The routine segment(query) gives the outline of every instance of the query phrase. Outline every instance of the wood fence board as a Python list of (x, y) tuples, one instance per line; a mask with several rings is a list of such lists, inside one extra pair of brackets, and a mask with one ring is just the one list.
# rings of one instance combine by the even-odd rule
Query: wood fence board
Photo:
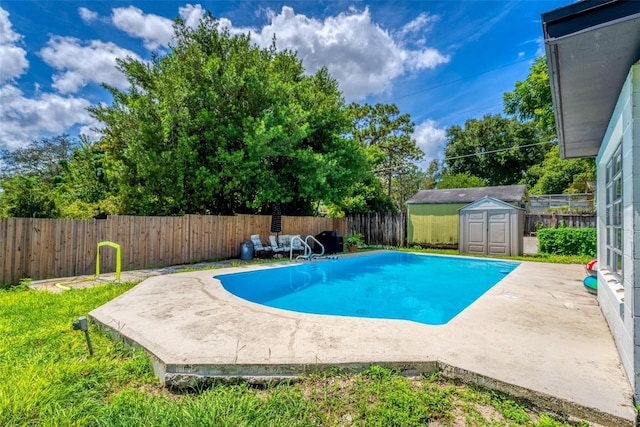
[(527, 235), (534, 233), (540, 228), (554, 228), (560, 226), (565, 226), (569, 228), (597, 227), (597, 215), (593, 214), (526, 214), (524, 217), (524, 234)]
[(355, 233), (362, 233), (366, 244), (373, 245), (403, 246), (406, 241), (406, 214), (402, 212), (397, 213), (386, 213), (354, 214), (348, 215), (346, 219), (346, 234)]
[(3, 239), (6, 243), (4, 249), (4, 264), (2, 272), (3, 276), (0, 280), (1, 283), (13, 284), (18, 282), (19, 278), (16, 274), (14, 264), (16, 259), (15, 246), (16, 248), (15, 235), (15, 230), (14, 225), (17, 220), (16, 218), (6, 218), (5, 221), (4, 233), (5, 239)]
[(11, 246), (9, 245), (7, 228), (9, 220), (8, 218), (0, 218), (0, 234), (3, 238), (0, 241), (0, 286), (8, 282), (8, 278), (10, 269), (7, 263), (9, 262), (10, 258), (8, 251)]
[[(28, 252), (25, 252), (25, 256), (29, 265), (28, 269), (32, 275), (36, 276), (40, 276), (40, 264), (38, 256), (41, 240), (38, 235), (40, 231), (37, 223), (39, 219), (31, 218), (28, 223), (27, 229), (25, 232), (29, 234), (30, 238), (30, 242), (34, 242), (30, 246)], [(0, 252), (2, 249), (0, 246)], [(0, 233), (2, 233), (1, 229)], [(0, 257), (2, 257), (1, 253)]]
[(56, 234), (55, 238), (56, 246), (56, 250), (55, 265), (56, 263), (55, 273), (54, 277), (63, 277), (64, 273), (65, 262), (64, 258), (65, 258), (66, 245), (68, 242), (66, 238), (65, 220), (58, 218), (56, 226)]
[(81, 228), (77, 234), (78, 245), (77, 250), (81, 255), (75, 257), (75, 265), (76, 275), (84, 275), (89, 274), (87, 271), (89, 266), (86, 261), (90, 258), (90, 254), (88, 250), (89, 245), (94, 241), (93, 237), (91, 233), (95, 226), (95, 220), (81, 221), (77, 225)]
[[(259, 234), (265, 243), (270, 233), (271, 215), (208, 216), (198, 215), (188, 215), (183, 217), (156, 217), (110, 216), (106, 219), (82, 221), (78, 220), (23, 218), (0, 218), (0, 283), (16, 284), (23, 277), (30, 277), (34, 280), (56, 277), (67, 277), (94, 273), (98, 242), (105, 241), (115, 242), (121, 246), (122, 266), (123, 270), (171, 265), (239, 256), (241, 242), (249, 239), (251, 234)], [(283, 219), (283, 234), (317, 235), (320, 231), (337, 229), (344, 236), (348, 221), (343, 218), (285, 217)], [(115, 249), (105, 246), (100, 249), (101, 273), (115, 272)]]
[(5, 284), (4, 280), (7, 280), (7, 284), (9, 279), (2, 279), (5, 278), (5, 272), (7, 272), (7, 277), (9, 269), (5, 264), (8, 259), (7, 247), (8, 249), (7, 226), (8, 221), (7, 218), (0, 218), (0, 236), (4, 236), (0, 241), (0, 285)]
[(14, 247), (13, 253), (15, 257), (12, 263), (13, 276), (19, 278), (26, 277), (30, 277), (26, 273), (22, 275), (21, 257), (25, 256), (25, 251), (23, 250), (20, 233), (21, 229), (20, 224), (23, 221), (20, 219), (16, 219), (12, 224), (10, 233), (11, 235), (11, 240), (13, 241)]

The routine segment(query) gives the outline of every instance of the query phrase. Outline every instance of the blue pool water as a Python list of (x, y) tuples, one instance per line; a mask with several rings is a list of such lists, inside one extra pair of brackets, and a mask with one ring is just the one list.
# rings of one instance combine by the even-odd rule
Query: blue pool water
[(306, 313), (408, 320), (434, 325), (447, 323), (518, 266), (516, 262), (394, 252), (369, 255), (335, 260), (312, 262), (291, 266), (270, 268), (238, 273), (215, 275), (226, 290), (243, 299), (272, 307)]

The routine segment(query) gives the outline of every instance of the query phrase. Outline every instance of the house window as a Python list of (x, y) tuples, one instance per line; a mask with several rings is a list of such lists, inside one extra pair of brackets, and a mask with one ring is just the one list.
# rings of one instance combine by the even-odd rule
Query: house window
[(623, 233), (622, 224), (622, 166), (621, 143), (606, 166), (606, 261), (606, 267), (621, 280), (622, 276)]

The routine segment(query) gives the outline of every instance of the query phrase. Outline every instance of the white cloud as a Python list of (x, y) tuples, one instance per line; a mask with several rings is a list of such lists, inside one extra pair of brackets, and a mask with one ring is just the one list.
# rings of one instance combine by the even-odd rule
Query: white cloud
[[(146, 48), (150, 50), (158, 49), (160, 47), (167, 47), (172, 40), (173, 36), (173, 20), (153, 14), (146, 14), (140, 9), (133, 6), (123, 8), (116, 8), (112, 10), (112, 22), (119, 29), (134, 37), (141, 38)], [(179, 8), (179, 15), (184, 20), (186, 25), (190, 27), (196, 27), (205, 13), (204, 9), (199, 5), (194, 6), (188, 3), (186, 6)]]
[(446, 140), (446, 129), (439, 127), (435, 121), (431, 120), (425, 120), (425, 121), (416, 126), (412, 137), (415, 139), (418, 146), (422, 149), (425, 154), (424, 161), (424, 167), (428, 166), (432, 159), (441, 159)]
[(53, 78), (53, 87), (61, 93), (75, 93), (89, 83), (106, 83), (121, 89), (127, 88), (128, 84), (125, 76), (116, 67), (116, 58), (124, 59), (128, 56), (140, 59), (135, 53), (109, 42), (103, 42), (94, 40), (86, 43), (72, 37), (66, 37), (54, 36), (48, 41), (47, 46), (39, 52), (46, 63), (59, 71)]
[(232, 29), (232, 33), (251, 32), (252, 40), (262, 47), (270, 46), (275, 33), (278, 49), (289, 49), (296, 52), (307, 72), (313, 73), (325, 65), (333, 77), (339, 81), (341, 89), (348, 100), (362, 99), (369, 95), (382, 93), (390, 89), (394, 79), (408, 72), (432, 68), (449, 61), (449, 57), (432, 48), (423, 48), (411, 49), (402, 41), (406, 36), (430, 25), (433, 19), (425, 15), (420, 16), (406, 26), (395, 37), (372, 21), (368, 8), (361, 12), (352, 11), (320, 20), (295, 13), (291, 7), (284, 6), (279, 15), (272, 11), (267, 12), (271, 23), (260, 29), (242, 28)]
[(167, 46), (171, 40), (173, 33), (171, 20), (154, 14), (144, 14), (143, 11), (133, 6), (123, 8), (116, 8), (112, 10), (112, 22), (118, 28), (131, 36), (143, 39), (146, 48), (151, 50), (156, 49), (160, 46)]
[(23, 74), (27, 69), (29, 64), (26, 58), (26, 51), (18, 46), (4, 45), (0, 44), (0, 58), (2, 58), (2, 64), (0, 67), (0, 82), (6, 82)]
[(27, 98), (20, 89), (11, 85), (5, 85), (0, 88), (0, 148), (14, 149), (23, 147), (31, 141), (47, 134), (53, 135), (62, 133), (75, 125), (93, 126), (97, 124), (86, 109), (91, 103), (84, 98), (66, 97), (48, 93), (40, 95), (34, 98)]
[(194, 6), (190, 4), (186, 4), (188, 5), (179, 8), (179, 15), (184, 21), (187, 26), (191, 28), (196, 28), (201, 20), (205, 15), (205, 11), (200, 4)]
[(98, 13), (94, 11), (92, 11), (84, 7), (81, 7), (77, 9), (80, 16), (83, 21), (84, 22), (88, 24), (97, 19), (98, 19)]
[[(393, 35), (372, 21), (368, 8), (360, 12), (354, 10), (320, 20), (295, 13), (291, 7), (284, 6), (279, 14), (268, 9), (267, 13), (270, 23), (261, 28), (234, 28), (230, 20), (223, 18), (219, 20), (220, 26), (228, 28), (232, 34), (251, 33), (252, 41), (262, 47), (270, 46), (275, 33), (278, 49), (289, 49), (296, 52), (307, 72), (313, 73), (325, 65), (336, 80), (348, 100), (361, 100), (369, 95), (382, 93), (390, 89), (395, 79), (406, 73), (432, 68), (449, 61), (449, 57), (433, 48), (425, 47), (425, 34), (439, 18), (423, 12)], [(172, 20), (153, 14), (146, 14), (139, 8), (130, 6), (112, 9), (111, 20), (116, 27), (133, 37), (141, 38), (146, 48), (150, 50), (167, 47), (173, 38)], [(188, 27), (196, 27), (206, 13), (200, 4), (179, 7), (179, 14)], [(409, 47), (409, 42), (418, 47)]]
[(11, 23), (9, 19), (9, 14), (7, 11), (0, 7), (0, 43), (4, 44), (7, 43), (14, 43), (21, 40), (21, 36), (13, 31)]
[(448, 57), (443, 56), (438, 50), (431, 48), (425, 48), (418, 51), (408, 51), (406, 55), (406, 64), (407, 68), (413, 71), (417, 71), (428, 68), (435, 68), (437, 65), (448, 62)]
[(429, 31), (435, 22), (439, 20), (438, 16), (428, 14), (423, 12), (416, 18), (407, 24), (403, 26), (398, 33), (398, 37), (402, 39), (407, 39), (412, 37), (410, 36), (418, 36), (418, 41), (421, 45), (425, 41), (422, 37), (423, 33)]
[(8, 12), (0, 7), (0, 56), (2, 63), (0, 67), (0, 84), (21, 76), (25, 72), (29, 65), (26, 55), (26, 51), (17, 45), (22, 41), (22, 36), (13, 31)]

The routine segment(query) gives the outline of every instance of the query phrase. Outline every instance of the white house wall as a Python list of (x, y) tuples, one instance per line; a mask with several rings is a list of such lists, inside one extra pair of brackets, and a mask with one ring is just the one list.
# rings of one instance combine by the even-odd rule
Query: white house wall
[[(640, 110), (640, 63), (631, 68), (621, 92), (597, 158), (598, 224), (598, 256), (600, 268), (598, 275), (598, 298), (600, 306), (612, 332), (626, 372), (634, 389), (636, 401), (640, 401)], [(621, 142), (622, 145), (622, 177), (623, 193), (622, 198), (623, 220), (622, 229), (623, 235), (622, 284), (605, 268), (606, 244), (606, 166)]]

